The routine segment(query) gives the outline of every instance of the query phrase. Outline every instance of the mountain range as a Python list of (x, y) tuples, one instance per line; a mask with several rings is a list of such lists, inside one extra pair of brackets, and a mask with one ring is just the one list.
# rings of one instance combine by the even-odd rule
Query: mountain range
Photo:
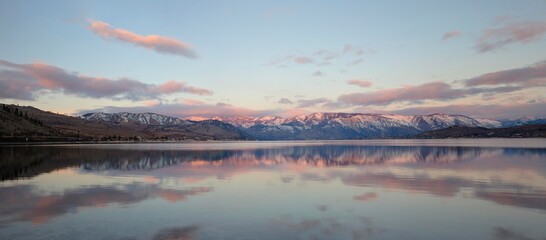
[(318, 139), (359, 139), (382, 138), (402, 138), (411, 137), (420, 133), (424, 132), (452, 127), (487, 128), (497, 128), (524, 125), (528, 123), (546, 123), (545, 119), (523, 118), (512, 121), (506, 120), (500, 121), (496, 120), (472, 118), (464, 115), (454, 115), (437, 113), (428, 115), (403, 115), (381, 114), (343, 113), (316, 113), (285, 118), (274, 116), (253, 117), (245, 116), (202, 118), (193, 117), (182, 119), (150, 113), (100, 113), (88, 113), (81, 116), (82, 118), (93, 121), (107, 122), (116, 124), (125, 123), (135, 123), (143, 125), (182, 126), (196, 122), (216, 121), (231, 125), (240, 130), (246, 139), (269, 140), (295, 140)]
[[(199, 118), (193, 117), (184, 119), (153, 113), (105, 113), (101, 112), (87, 113), (80, 116), (68, 116), (41, 110), (30, 106), (2, 105), (0, 112), (0, 141), (107, 141), (118, 140), (122, 141), (167, 140), (179, 141), (184, 140), (301, 140), (399, 138), (423, 137), (425, 132), (456, 127), (461, 128), (496, 129), (533, 124), (546, 124), (546, 119), (538, 119), (527, 117), (514, 120), (497, 120), (473, 118), (469, 116), (437, 113), (428, 115), (409, 115), (346, 113), (316, 113), (285, 118), (276, 116), (250, 117), (225, 117)], [(443, 131), (441, 136), (446, 136)]]

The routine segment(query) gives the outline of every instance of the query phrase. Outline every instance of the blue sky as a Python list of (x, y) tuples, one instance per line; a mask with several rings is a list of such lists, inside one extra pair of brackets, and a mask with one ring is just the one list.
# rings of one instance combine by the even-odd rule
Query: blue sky
[[(480, 117), (513, 118), (522, 115), (546, 116), (545, 92), (546, 78), (546, 1), (277, 1), (271, 2), (227, 1), (10, 1), (0, 1), (0, 61), (0, 102), (34, 106), (61, 113), (74, 114), (84, 111), (148, 111), (177, 116), (250, 115), (289, 115), (316, 112), (367, 112), (421, 114), (436, 112), (459, 113)], [(472, 86), (464, 82), (489, 73), (487, 80)], [(162, 40), (171, 39), (174, 45), (159, 41), (143, 40), (148, 35), (157, 35)], [(369, 82), (363, 87), (347, 82)], [(195, 52), (195, 58), (179, 51)], [(102, 24), (100, 29), (91, 27), (93, 23)], [(124, 39), (124, 32), (132, 34)]]

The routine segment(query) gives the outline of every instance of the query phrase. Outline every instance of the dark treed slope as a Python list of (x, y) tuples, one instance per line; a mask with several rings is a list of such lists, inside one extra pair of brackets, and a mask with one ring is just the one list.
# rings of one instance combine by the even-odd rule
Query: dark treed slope
[(230, 125), (217, 121), (206, 121), (200, 122), (184, 121), (185, 124), (162, 125), (148, 124), (142, 124), (131, 122), (121, 122), (115, 123), (97, 120), (95, 121), (44, 111), (33, 107), (12, 105), (2, 105), (0, 112), (0, 141), (8, 142), (23, 141), (89, 141), (122, 140), (128, 141), (151, 140), (235, 140), (244, 139), (243, 134), (236, 128)]

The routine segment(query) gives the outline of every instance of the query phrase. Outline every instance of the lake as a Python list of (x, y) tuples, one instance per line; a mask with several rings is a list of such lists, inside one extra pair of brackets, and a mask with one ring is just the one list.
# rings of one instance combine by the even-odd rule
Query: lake
[(111, 144), (0, 146), (0, 239), (519, 239), (546, 239), (546, 139), (461, 139), (457, 140), (400, 140), (188, 143), (158, 144)]

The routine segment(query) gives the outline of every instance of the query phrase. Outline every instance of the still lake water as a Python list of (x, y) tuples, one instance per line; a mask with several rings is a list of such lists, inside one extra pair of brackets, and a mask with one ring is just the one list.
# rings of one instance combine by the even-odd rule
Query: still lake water
[(546, 239), (546, 139), (486, 139), (480, 140), (395, 140), (359, 141), (246, 142), (159, 144), (0, 146), (0, 239), (519, 239)]

